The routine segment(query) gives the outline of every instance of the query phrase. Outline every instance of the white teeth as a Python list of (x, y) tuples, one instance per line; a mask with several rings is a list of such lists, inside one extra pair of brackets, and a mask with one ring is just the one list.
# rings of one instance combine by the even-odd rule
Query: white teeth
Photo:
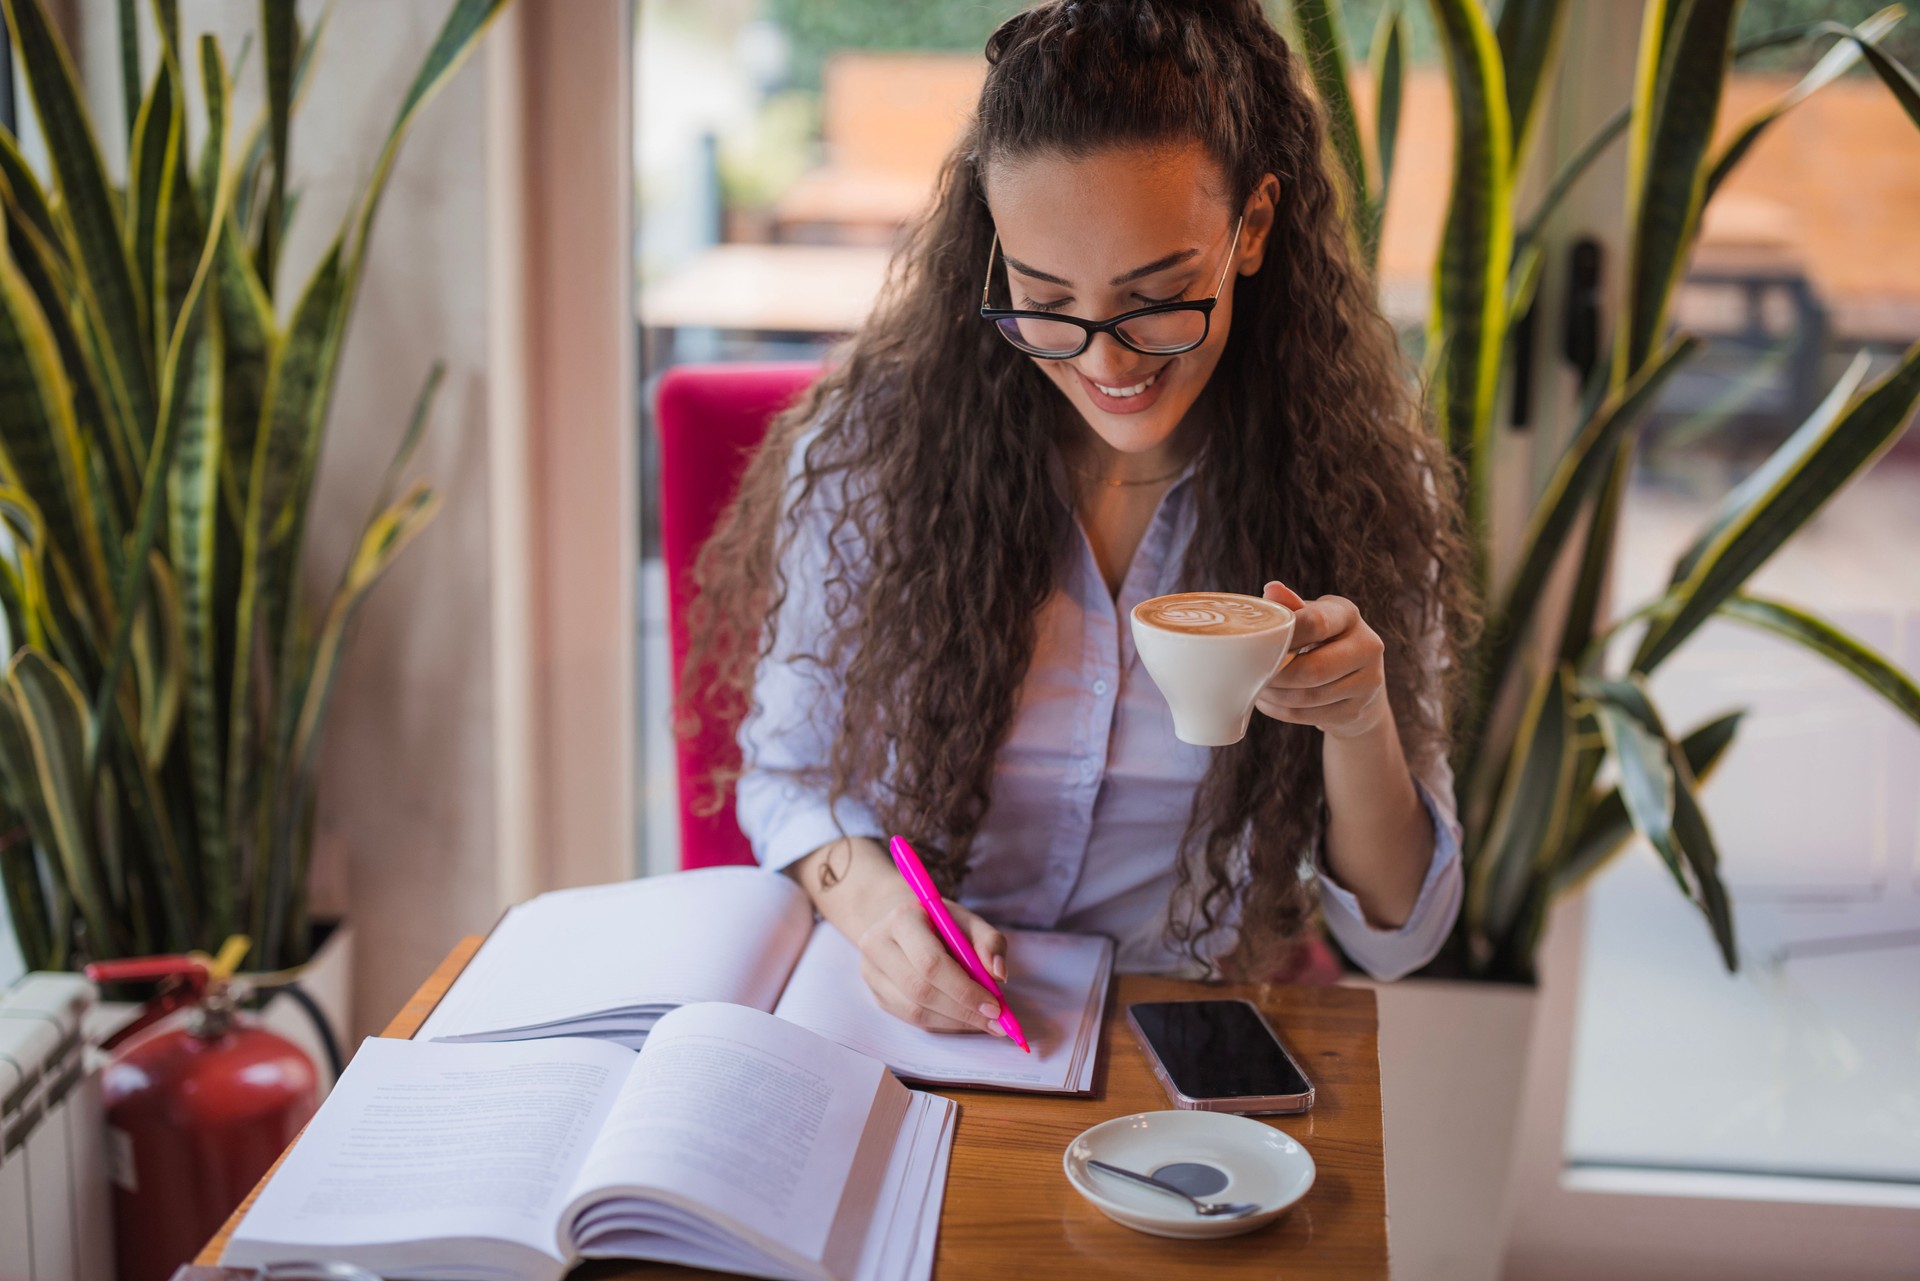
[(1154, 383), (1159, 375), (1159, 370), (1143, 381), (1128, 388), (1113, 388), (1097, 383), (1093, 384), (1104, 394), (1116, 398), (1128, 398), (1138, 395)]

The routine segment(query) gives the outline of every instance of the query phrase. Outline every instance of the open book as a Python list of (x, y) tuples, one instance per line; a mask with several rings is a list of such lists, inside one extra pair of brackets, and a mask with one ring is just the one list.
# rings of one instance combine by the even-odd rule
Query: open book
[(356, 1263), (385, 1277), (447, 1281), (551, 1281), (583, 1258), (660, 1260), (767, 1277), (828, 1281), (887, 1281), (929, 1277), (957, 1105), (901, 1086), (880, 1062), (753, 1009), (718, 1003), (687, 1006), (661, 1017), (640, 1053), (608, 1041), (574, 1038), (483, 1045), (368, 1039), (235, 1232), (220, 1262), (252, 1266), (319, 1258)]
[(919, 1082), (1062, 1093), (1090, 1091), (1112, 961), (1112, 943), (1104, 937), (1010, 930), (1006, 995), (1034, 1050), (1030, 1056), (999, 1036), (927, 1033), (881, 1010), (860, 975), (859, 952), (829, 924), (815, 921), (805, 894), (785, 876), (752, 867), (723, 867), (549, 893), (510, 909), (416, 1036), (424, 1040), (491, 1041), (590, 1035), (638, 1048), (665, 1012), (695, 1002), (724, 1001), (762, 1009), (885, 1062), (903, 1077)]

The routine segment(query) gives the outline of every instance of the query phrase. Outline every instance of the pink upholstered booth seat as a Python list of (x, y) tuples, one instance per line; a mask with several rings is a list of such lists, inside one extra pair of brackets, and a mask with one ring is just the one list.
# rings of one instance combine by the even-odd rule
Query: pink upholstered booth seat
[[(794, 400), (821, 372), (816, 362), (673, 367), (662, 377), (657, 398), (661, 480), (660, 516), (663, 555), (668, 578), (670, 649), (676, 697), (688, 641), (685, 618), (694, 593), (692, 574), (695, 558), (737, 487), (745, 465), (776, 414)], [(675, 740), (683, 868), (754, 862), (750, 846), (737, 824), (731, 802), (709, 817), (693, 813), (692, 802), (715, 754), (727, 748), (726, 736), (703, 717), (699, 734)]]

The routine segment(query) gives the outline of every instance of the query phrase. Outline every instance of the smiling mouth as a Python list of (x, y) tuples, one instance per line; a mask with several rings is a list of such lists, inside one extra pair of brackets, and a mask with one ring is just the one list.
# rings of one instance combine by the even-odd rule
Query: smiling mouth
[(1102, 394), (1118, 399), (1124, 399), (1139, 395), (1153, 385), (1164, 371), (1164, 367), (1140, 382), (1124, 387), (1113, 387), (1089, 380)]

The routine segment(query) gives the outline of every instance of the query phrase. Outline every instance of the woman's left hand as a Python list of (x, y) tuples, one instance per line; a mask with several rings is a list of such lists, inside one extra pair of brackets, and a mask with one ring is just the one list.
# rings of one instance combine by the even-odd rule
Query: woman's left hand
[(1267, 583), (1262, 596), (1295, 611), (1296, 621), (1288, 658), (1256, 698), (1255, 706), (1266, 715), (1285, 722), (1315, 726), (1336, 738), (1356, 738), (1392, 721), (1385, 685), (1382, 639), (1364, 622), (1356, 606), (1345, 598), (1329, 595), (1307, 602), (1279, 581)]

